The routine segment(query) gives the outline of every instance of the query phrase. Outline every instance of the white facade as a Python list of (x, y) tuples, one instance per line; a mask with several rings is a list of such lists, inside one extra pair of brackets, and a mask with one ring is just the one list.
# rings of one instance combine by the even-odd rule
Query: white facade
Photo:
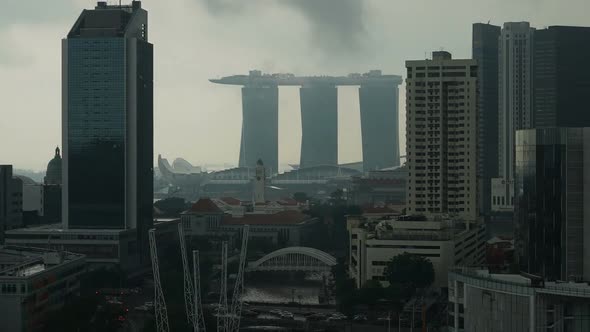
[(451, 221), (401, 221), (397, 220), (371, 221), (361, 217), (349, 217), (347, 222), (350, 236), (349, 274), (355, 279), (357, 287), (362, 287), (368, 280), (376, 280), (381, 282), (384, 286), (388, 285), (384, 273), (387, 263), (394, 257), (406, 252), (428, 258), (432, 262), (435, 273), (435, 279), (433, 286), (439, 288), (447, 287), (447, 274), (450, 267), (460, 265), (480, 265), (485, 258), (485, 228), (481, 226), (474, 226), (470, 229), (461, 229), (453, 226)]
[[(534, 127), (534, 119), (532, 101), (533, 38), (535, 29), (530, 27), (529, 22), (508, 22), (504, 24), (499, 39), (499, 105), (498, 130), (499, 178), (492, 180), (492, 211), (500, 212), (513, 210), (515, 157), (515, 130), (526, 129)], [(503, 182), (503, 186), (499, 185)]]
[(430, 216), (447, 214), (460, 219), (474, 221), (478, 218), (477, 188), (477, 63), (469, 59), (453, 60), (449, 52), (433, 52), (433, 60), (406, 61), (407, 72), (406, 99), (406, 145), (408, 170), (407, 213)]
[(491, 332), (500, 331), (504, 332), (569, 331), (590, 331), (590, 285), (582, 283), (564, 283), (546, 282), (537, 278), (513, 274), (491, 274), (486, 270), (478, 269), (458, 268), (449, 272), (448, 294), (449, 298), (449, 331), (458, 332), (478, 331)]
[(514, 209), (514, 180), (501, 178), (491, 178), (491, 210), (495, 212), (512, 212)]

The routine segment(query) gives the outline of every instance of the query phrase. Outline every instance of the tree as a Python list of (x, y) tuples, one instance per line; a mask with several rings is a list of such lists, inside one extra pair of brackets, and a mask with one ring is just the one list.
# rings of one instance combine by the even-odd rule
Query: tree
[(310, 200), (310, 197), (304, 192), (295, 192), (293, 195), (293, 199), (300, 203), (305, 203)]
[(190, 206), (183, 198), (174, 197), (170, 197), (158, 201), (154, 203), (154, 206), (163, 213), (164, 216), (173, 216), (171, 217), (179, 216), (183, 211), (187, 210)]
[(432, 263), (424, 257), (407, 253), (403, 253), (392, 258), (387, 264), (384, 274), (391, 285), (399, 285), (402, 289), (402, 293), (403, 293), (410, 297), (415, 293), (416, 289), (430, 286), (434, 280), (434, 269)]

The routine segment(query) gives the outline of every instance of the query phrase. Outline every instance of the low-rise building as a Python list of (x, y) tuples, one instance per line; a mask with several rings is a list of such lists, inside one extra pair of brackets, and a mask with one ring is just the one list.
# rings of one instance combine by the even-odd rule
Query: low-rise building
[[(116, 265), (130, 277), (149, 270), (149, 265), (140, 265), (138, 243), (136, 229), (65, 229), (62, 224), (49, 224), (11, 230), (6, 232), (6, 244), (20, 246), (56, 249), (61, 249), (85, 255), (90, 269), (105, 267), (109, 268)], [(177, 232), (178, 219), (168, 219), (164, 220), (155, 220), (153, 225), (159, 233)]]
[(375, 220), (362, 216), (349, 216), (347, 222), (350, 239), (349, 273), (356, 281), (357, 287), (360, 287), (370, 280), (380, 281), (384, 287), (388, 285), (384, 272), (387, 264), (393, 257), (407, 252), (427, 258), (432, 262), (435, 273), (434, 287), (447, 287), (447, 272), (450, 267), (460, 265), (480, 265), (485, 260), (485, 227), (480, 224), (459, 223), (452, 220), (429, 220), (422, 216), (410, 217), (406, 216), (394, 217), (387, 217)]
[(265, 239), (274, 245), (285, 246), (297, 246), (304, 245), (311, 232), (318, 223), (318, 219), (304, 214), (294, 205), (287, 201), (271, 202), (254, 206), (244, 206), (231, 199), (214, 200), (207, 198), (202, 198), (180, 216), (186, 236), (233, 236), (242, 230), (244, 225), (250, 225), (249, 233), (251, 239)]
[(79, 281), (86, 268), (84, 255), (67, 252), (33, 248), (27, 248), (12, 246), (0, 247), (0, 301), (1, 331), (32, 331), (39, 330), (50, 312), (62, 307), (67, 299), (79, 293), (80, 285)]
[(0, 243), (3, 243), (4, 239), (4, 232), (11, 229), (21, 227), (23, 218), (22, 207), (23, 209), (23, 183), (20, 178), (13, 176), (13, 169), (12, 165), (0, 165)]
[(454, 268), (449, 273), (448, 295), (449, 299), (449, 330), (454, 332), (465, 331), (490, 331), (517, 332), (550, 331), (590, 331), (590, 286), (585, 283), (561, 282), (547, 282), (537, 277), (530, 275), (506, 274), (490, 274), (487, 269), (465, 268)]
[(406, 166), (375, 171), (370, 171), (365, 175), (361, 177), (357, 177), (353, 178), (353, 183), (351, 197), (354, 204), (362, 206), (369, 205), (386, 205), (405, 206), (406, 203), (408, 170)]

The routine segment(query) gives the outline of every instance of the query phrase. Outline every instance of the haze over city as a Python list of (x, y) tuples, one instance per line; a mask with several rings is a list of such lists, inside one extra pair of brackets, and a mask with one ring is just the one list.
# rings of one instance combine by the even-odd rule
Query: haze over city
[[(150, 40), (158, 46), (155, 51), (154, 152), (170, 158), (183, 157), (195, 165), (220, 163), (237, 164), (241, 129), (241, 92), (237, 87), (214, 85), (207, 79), (236, 74), (245, 74), (252, 69), (308, 75), (322, 74), (339, 75), (381, 69), (383, 73), (405, 75), (404, 60), (428, 57), (427, 52), (441, 48), (453, 53), (454, 58), (470, 58), (471, 22), (488, 22), (499, 25), (507, 21), (528, 21), (538, 29), (548, 25), (589, 25), (590, 2), (583, 0), (550, 1), (546, 0), (433, 2), (424, 0), (400, 3), (376, 0), (330, 0), (321, 2), (304, 0), (250, 1), (190, 0), (148, 1), (144, 2), (150, 11)], [(2, 101), (0, 129), (1, 154), (0, 163), (12, 163), (16, 168), (43, 170), (55, 146), (61, 145), (61, 54), (60, 39), (65, 37), (74, 17), (84, 8), (94, 5), (94, 1), (60, 0), (43, 2), (4, 0), (0, 16), (0, 78), (0, 88)], [(301, 133), (298, 88), (280, 88), (279, 137), (279, 162), (283, 163), (299, 163)], [(359, 161), (361, 154), (358, 97), (354, 87), (340, 87), (339, 92), (339, 162)], [(405, 150), (404, 89), (400, 86), (400, 148), (403, 155)]]

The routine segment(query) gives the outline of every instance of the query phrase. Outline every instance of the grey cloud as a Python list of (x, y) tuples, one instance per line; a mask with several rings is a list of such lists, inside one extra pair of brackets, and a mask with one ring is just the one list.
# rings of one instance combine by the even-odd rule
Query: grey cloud
[(69, 0), (54, 0), (43, 2), (36, 0), (2, 0), (2, 7), (0, 11), (0, 28), (16, 23), (21, 24), (31, 24), (49, 22), (68, 18), (72, 16), (72, 13), (78, 10), (78, 6), (74, 6), (73, 1)]
[[(310, 26), (311, 40), (314, 46), (333, 56), (335, 52), (356, 52), (361, 49), (362, 42), (366, 34), (364, 20), (364, 0), (277, 0), (275, 3), (299, 12), (306, 19)], [(222, 16), (245, 13), (249, 10), (263, 10), (268, 2), (257, 0), (242, 1), (238, 0), (199, 0), (212, 15)]]
[(219, 0), (200, 0), (205, 6), (210, 13), (217, 15), (231, 13), (237, 13), (247, 8), (246, 3), (250, 6), (258, 6), (258, 1), (253, 1)]
[[(1, 0), (0, 17), (0, 34), (14, 24), (40, 24), (64, 20), (72, 17), (79, 8), (73, 5), (72, 0), (54, 0), (46, 2), (42, 2), (35, 0)], [(2, 43), (4, 47), (0, 48), (0, 66), (26, 66), (32, 62), (31, 56), (15, 51), (7, 41), (3, 39)]]
[(335, 51), (358, 51), (366, 34), (363, 18), (364, 6), (363, 8), (364, 1), (360, 0), (283, 0), (287, 5), (301, 12), (306, 18), (311, 26), (312, 38), (314, 45), (326, 50), (330, 52)]

